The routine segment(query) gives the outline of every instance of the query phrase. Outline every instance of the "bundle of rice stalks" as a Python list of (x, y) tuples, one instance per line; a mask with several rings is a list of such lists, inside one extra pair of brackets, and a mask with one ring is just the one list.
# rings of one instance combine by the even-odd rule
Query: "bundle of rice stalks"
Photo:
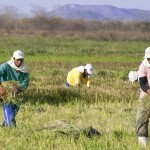
[(51, 125), (51, 127), (56, 134), (55, 133), (56, 136), (61, 135), (65, 135), (70, 136), (75, 138), (79, 138), (80, 133), (81, 131), (78, 127), (74, 125), (69, 123), (69, 122), (62, 120), (58, 121), (55, 122), (55, 123)]
[(6, 92), (4, 95), (0, 95), (0, 101), (3, 103), (11, 102), (15, 103), (22, 102), (23, 100), (23, 93), (19, 86), (18, 86), (17, 82), (13, 81), (4, 81), (6, 82), (2, 82), (2, 84), (3, 88), (7, 91)]
[(96, 135), (98, 136), (102, 135), (98, 132), (100, 131), (98, 131), (92, 127), (88, 127), (83, 129), (81, 128), (79, 128), (79, 127), (64, 120), (57, 120), (59, 121), (55, 121), (55, 123), (50, 125), (51, 126), (43, 128), (36, 130), (38, 131), (42, 131), (44, 129), (49, 129), (55, 132), (55, 136), (57, 137), (58, 136), (65, 136), (63, 135), (67, 136), (72, 137), (76, 139), (78, 139), (80, 135), (83, 135), (87, 137), (87, 138), (91, 138)]

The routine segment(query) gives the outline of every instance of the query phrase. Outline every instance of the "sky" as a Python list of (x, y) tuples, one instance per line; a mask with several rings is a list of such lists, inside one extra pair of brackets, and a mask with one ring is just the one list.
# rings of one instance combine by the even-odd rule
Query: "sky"
[(46, 11), (50, 11), (55, 9), (59, 7), (60, 6), (67, 4), (72, 4), (89, 5), (110, 5), (115, 6), (121, 8), (132, 8), (146, 10), (150, 10), (150, 0), (0, 0), (0, 8), (2, 8), (6, 6), (12, 6), (16, 8), (20, 12), (22, 12), (26, 14), (30, 13), (33, 8), (39, 7), (46, 10)]

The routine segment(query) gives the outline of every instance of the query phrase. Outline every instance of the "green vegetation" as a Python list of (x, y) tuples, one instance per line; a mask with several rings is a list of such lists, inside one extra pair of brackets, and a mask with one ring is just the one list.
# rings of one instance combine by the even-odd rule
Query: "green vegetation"
[[(13, 150), (37, 149), (40, 150), (46, 149), (59, 150), (99, 150), (133, 150), (138, 149), (137, 141), (135, 133), (135, 121), (137, 102), (139, 91), (139, 86), (137, 82), (133, 84), (128, 82), (128, 74), (130, 70), (137, 70), (144, 54), (144, 49), (149, 46), (149, 42), (123, 41), (102, 41), (78, 38), (56, 38), (28, 37), (0, 37), (0, 63), (7, 61), (11, 57), (14, 50), (19, 49), (23, 50), (25, 53), (26, 62), (30, 71), (30, 85), (25, 94), (25, 101), (22, 105), (20, 110), (16, 118), (17, 122), (17, 128), (14, 129), (0, 128), (0, 149)], [(95, 70), (92, 80), (92, 85), (91, 89), (87, 89), (85, 85), (79, 89), (75, 88), (66, 89), (65, 84), (67, 73), (74, 67), (81, 65), (85, 65), (87, 63), (93, 63)], [(95, 136), (92, 138), (88, 138), (81, 134), (78, 139), (70, 136), (56, 135), (54, 131), (49, 128), (56, 120), (65, 120), (80, 128), (86, 128), (91, 126), (96, 129), (101, 133), (101, 136)], [(0, 112), (0, 122), (3, 121), (2, 109)]]

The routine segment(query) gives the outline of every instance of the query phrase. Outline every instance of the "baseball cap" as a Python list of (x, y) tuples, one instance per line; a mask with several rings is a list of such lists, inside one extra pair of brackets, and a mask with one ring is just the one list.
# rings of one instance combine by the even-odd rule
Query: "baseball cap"
[(145, 49), (145, 54), (144, 58), (150, 58), (150, 47), (149, 47)]
[(90, 64), (88, 64), (83, 68), (86, 69), (88, 74), (92, 75), (94, 70), (94, 67)]
[(13, 57), (16, 59), (24, 59), (24, 54), (21, 50), (17, 50), (13, 53)]

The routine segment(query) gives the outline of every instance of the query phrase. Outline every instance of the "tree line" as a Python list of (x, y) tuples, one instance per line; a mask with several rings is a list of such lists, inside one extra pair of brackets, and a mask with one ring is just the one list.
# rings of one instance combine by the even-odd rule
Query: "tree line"
[(49, 17), (46, 12), (42, 9), (36, 9), (32, 11), (33, 15), (29, 17), (25, 16), (19, 16), (15, 8), (9, 8), (4, 10), (0, 12), (0, 34), (2, 35), (7, 33), (8, 34), (34, 34), (32, 35), (39, 33), (43, 36), (59, 35), (66, 36), (78, 36), (89, 37), (107, 40), (114, 39), (112, 40), (118, 39), (122, 40), (127, 39), (136, 40), (134, 39), (145, 40), (149, 40), (150, 38), (149, 34), (150, 30), (150, 22), (139, 22), (128, 20), (123, 21), (119, 20), (105, 20), (101, 21), (97, 20), (92, 20), (70, 19), (65, 19), (54, 16), (53, 17)]

